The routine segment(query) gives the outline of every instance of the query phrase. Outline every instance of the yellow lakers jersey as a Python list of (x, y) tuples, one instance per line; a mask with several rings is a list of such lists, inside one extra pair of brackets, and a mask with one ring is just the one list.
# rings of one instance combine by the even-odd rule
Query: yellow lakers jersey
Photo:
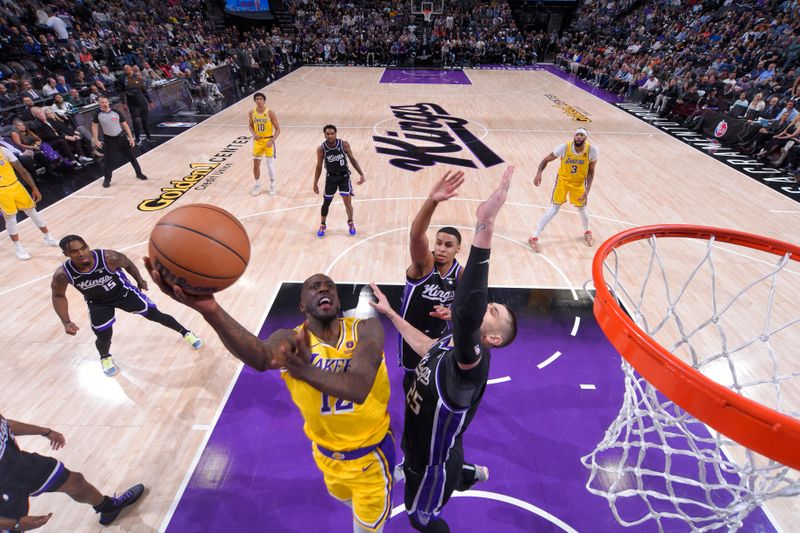
[[(287, 386), (294, 402), (300, 410), (304, 420), (304, 430), (309, 439), (330, 450), (339, 451), (349, 451), (372, 445), (381, 441), (389, 429), (390, 418), (387, 409), (390, 393), (388, 374), (383, 353), (382, 360), (369, 395), (363, 404), (358, 404), (324, 394), (306, 383), (292, 377), (288, 371), (282, 370), (281, 375)], [(329, 372), (346, 372), (358, 341), (357, 326), (361, 320), (354, 318), (339, 318), (340, 333), (336, 347), (326, 344), (309, 331), (312, 365)]]
[(258, 138), (271, 138), (273, 135), (273, 126), (269, 114), (269, 108), (267, 107), (263, 113), (259, 113), (254, 107), (252, 114), (253, 129), (254, 129)]
[(588, 174), (590, 146), (588, 142), (584, 144), (584, 151), (580, 154), (576, 154), (573, 150), (573, 142), (568, 142), (565, 153), (561, 160), (561, 164), (558, 173), (559, 178), (574, 184), (580, 184), (584, 183)]
[(0, 187), (8, 186), (18, 181), (14, 170), (10, 161), (7, 160), (4, 155), (2, 150), (0, 150)]

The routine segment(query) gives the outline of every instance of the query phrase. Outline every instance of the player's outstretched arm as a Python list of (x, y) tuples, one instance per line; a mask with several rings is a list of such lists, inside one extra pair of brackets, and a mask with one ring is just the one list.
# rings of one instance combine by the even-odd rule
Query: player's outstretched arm
[(7, 419), (8, 425), (12, 433), (17, 436), (36, 435), (45, 437), (50, 441), (51, 449), (56, 450), (61, 449), (65, 444), (65, 437), (60, 433), (51, 429), (14, 420)]
[(515, 168), (513, 165), (509, 165), (503, 175), (497, 187), (489, 197), (479, 205), (476, 211), (476, 216), (477, 220), (474, 240), (472, 245), (481, 248), (491, 248), (491, 240), (493, 232), (495, 218), (506, 201), (511, 181)]
[(406, 272), (411, 278), (419, 278), (427, 274), (433, 268), (434, 260), (429, 246), (429, 242), (426, 234), (434, 212), (438, 204), (456, 196), (458, 188), (463, 184), (465, 179), (463, 171), (448, 171), (435, 182), (428, 196), (415, 217), (410, 230), (410, 254), (412, 263)]
[(378, 301), (376, 302), (371, 301), (369, 302), (372, 307), (389, 318), (393, 324), (405, 341), (419, 357), (424, 357), (433, 345), (439, 339), (432, 339), (406, 321), (403, 317), (393, 310), (386, 297), (373, 281), (370, 285)]
[(197, 296), (187, 294), (180, 287), (168, 284), (152, 266), (149, 257), (144, 257), (145, 265), (153, 280), (163, 292), (179, 302), (199, 312), (212, 327), (230, 353), (249, 366), (259, 371), (282, 368), (290, 352), (295, 350), (295, 333), (291, 330), (278, 330), (263, 342), (227, 313), (216, 301), (212, 295)]
[(28, 531), (40, 528), (46, 524), (52, 516), (52, 512), (48, 514), (39, 516), (27, 515), (22, 517), (18, 520), (11, 518), (0, 517), (0, 530), (7, 530), (12, 531), (18, 522), (22, 531)]
[(352, 356), (350, 365), (346, 372), (338, 373), (328, 372), (312, 365), (309, 337), (305, 324), (296, 334), (296, 350), (290, 354), (285, 366), (292, 376), (305, 382), (321, 392), (346, 400), (361, 404), (365, 402), (372, 388), (378, 369), (382, 362), (384, 334), (383, 327), (378, 319), (372, 318), (357, 323), (358, 342)]
[(479, 205), (476, 211), (477, 222), (473, 244), (461, 279), (457, 288), (452, 307), (454, 355), (461, 369), (468, 370), (478, 364), (482, 356), (481, 350), (476, 348), (480, 343), (480, 328), (488, 306), (488, 279), (491, 243), (495, 219), (506, 200), (515, 166), (508, 166), (497, 187), (487, 199)]

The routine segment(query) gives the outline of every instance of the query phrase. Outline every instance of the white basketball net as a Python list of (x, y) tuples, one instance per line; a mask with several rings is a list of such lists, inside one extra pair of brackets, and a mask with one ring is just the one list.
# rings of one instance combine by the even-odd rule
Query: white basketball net
[[(635, 324), (671, 352), (707, 376), (741, 394), (789, 416), (800, 418), (800, 358), (797, 353), (800, 325), (800, 309), (795, 298), (800, 296), (800, 276), (789, 269), (789, 255), (780, 258), (743, 247), (683, 239), (653, 237), (618, 247), (605, 261), (605, 277), (612, 294), (624, 303)], [(751, 451), (703, 424), (655, 390), (623, 359), (625, 391), (621, 410), (594, 451), (580, 459), (590, 471), (587, 490), (608, 499), (613, 515), (624, 526), (635, 526), (654, 519), (660, 530), (708, 531), (720, 528), (737, 531), (749, 513), (771, 498), (800, 494), (800, 472)], [(699, 258), (696, 263), (685, 260), (687, 250)], [(711, 252), (721, 253), (726, 252), (725, 260), (714, 260)], [(677, 264), (684, 277), (682, 281), (673, 277)], [(641, 259), (651, 256), (645, 270)], [(738, 289), (722, 289), (733, 282)]]

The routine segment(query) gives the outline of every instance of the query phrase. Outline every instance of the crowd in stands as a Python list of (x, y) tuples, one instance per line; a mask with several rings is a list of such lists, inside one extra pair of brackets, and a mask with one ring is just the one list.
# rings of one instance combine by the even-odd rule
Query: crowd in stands
[(274, 5), (286, 8), (293, 16), (294, 33), (284, 33), (274, 26), (240, 33), (235, 26), (216, 33), (204, 15), (203, 0), (95, 0), (73, 1), (0, 0), (0, 129), (4, 146), (11, 147), (29, 169), (57, 173), (59, 169), (80, 167), (102, 156), (92, 145), (86, 129), (77, 125), (72, 114), (82, 106), (94, 104), (101, 95), (125, 97), (120, 85), (124, 65), (131, 65), (148, 88), (162, 80), (183, 79), (196, 86), (214, 85), (210, 72), (219, 65), (229, 64), (239, 84), (251, 88), (256, 80), (270, 80), (298, 63), (325, 63), (399, 65), (428, 57), (445, 65), (468, 66), (483, 63), (530, 64), (542, 57), (555, 42), (555, 36), (517, 30), (508, 3), (503, 1), (447, 0), (445, 12), (422, 30), (420, 16), (411, 13), (411, 3), (394, 0), (275, 0)]
[(442, 15), (432, 14), (432, 27), (425, 27), (420, 16), (411, 13), (411, 2), (360, 0), (285, 0), (286, 7), (293, 17), (302, 61), (306, 63), (335, 63), (395, 65), (407, 63), (410, 59), (432, 57), (442, 64), (450, 66), (470, 66), (480, 64), (532, 64), (542, 57), (554, 40), (542, 32), (522, 32), (516, 26), (508, 3), (500, 1), (451, 0), (446, 2)]
[(215, 34), (204, 17), (201, 0), (129, 0), (72, 2), (68, 0), (40, 3), (29, 1), (0, 0), (0, 124), (1, 144), (15, 153), (33, 174), (58, 175), (61, 171), (89, 164), (104, 155), (92, 147), (90, 131), (76, 124), (73, 113), (82, 106), (95, 103), (101, 95), (124, 99), (122, 83), (124, 65), (131, 65), (148, 88), (164, 80), (181, 79), (194, 86), (214, 85), (210, 73), (217, 66), (227, 64), (247, 83), (256, 79), (269, 80), (291, 60), (292, 46), (277, 33), (262, 30), (241, 36), (234, 27)]
[(736, 148), (800, 178), (800, 118), (796, 109), (800, 104), (800, 3), (796, 0), (735, 1), (731, 0), (660, 0), (653, 2), (610, 2), (591, 0), (582, 5), (573, 25), (560, 39), (555, 62), (595, 86), (635, 101), (665, 117), (678, 121), (693, 129), (702, 129), (704, 111), (709, 109), (750, 121)]

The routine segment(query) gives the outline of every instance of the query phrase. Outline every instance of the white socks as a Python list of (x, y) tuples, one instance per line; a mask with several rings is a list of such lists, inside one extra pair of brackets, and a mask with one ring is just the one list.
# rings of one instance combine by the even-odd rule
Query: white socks
[(583, 224), (584, 232), (589, 231), (589, 222), (588, 209), (585, 205), (584, 207), (577, 208), (579, 214), (581, 218)]

